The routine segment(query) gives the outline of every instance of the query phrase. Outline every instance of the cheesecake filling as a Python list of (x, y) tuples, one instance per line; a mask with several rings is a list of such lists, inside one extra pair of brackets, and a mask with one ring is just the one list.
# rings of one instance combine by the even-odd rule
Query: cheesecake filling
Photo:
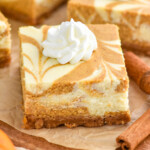
[[(107, 22), (111, 22), (110, 21), (114, 23), (121, 23), (121, 22), (123, 18), (122, 13), (123, 15), (124, 11), (129, 11), (137, 9), (137, 14), (138, 14), (142, 11), (144, 11), (144, 9), (148, 9), (149, 5), (148, 7), (147, 4), (150, 4), (150, 2), (146, 1), (148, 2), (146, 4), (143, 0), (139, 1), (141, 0), (130, 1), (132, 0), (94, 0), (94, 5), (96, 9), (96, 10), (103, 20)], [(111, 13), (108, 13), (108, 10), (111, 10)]]
[[(68, 108), (87, 108), (90, 115), (97, 116), (103, 116), (106, 114), (104, 113), (113, 112), (127, 111), (129, 110), (128, 97), (128, 89), (125, 89), (125, 91), (119, 92), (116, 89), (120, 82), (118, 80), (118, 83), (114, 82), (113, 85), (111, 82), (107, 83), (107, 82), (100, 83), (88, 85), (82, 85), (75, 84), (72, 92), (61, 94), (52, 94), (48, 93), (43, 96), (36, 98), (36, 103), (42, 104), (43, 106), (48, 107), (48, 108), (53, 110), (53, 109), (57, 110), (58, 109), (62, 110)], [(34, 98), (33, 97), (26, 100), (26, 104), (34, 102)]]
[(6, 35), (1, 39), (0, 40), (0, 49), (10, 49), (11, 46), (10, 35)]
[(3, 49), (4, 50), (5, 49), (9, 49), (11, 44), (10, 37), (10, 35), (6, 34), (5, 33), (7, 29), (7, 24), (5, 22), (1, 21), (0, 22), (0, 50)]
[(133, 33), (133, 40), (137, 40), (141, 41), (150, 42), (150, 25), (148, 24), (144, 24), (146, 23), (140, 25), (140, 27), (136, 30), (137, 31)]
[[(87, 108), (90, 115), (97, 116), (104, 116), (105, 113), (112, 112), (128, 111), (129, 110), (128, 97), (128, 91), (127, 91), (123, 93), (118, 93), (111, 95), (110, 94), (106, 96), (98, 97), (93, 97), (86, 94), (85, 91), (79, 90), (75, 93), (71, 93), (62, 95), (54, 95), (47, 97), (40, 97), (42, 98), (38, 99), (39, 105), (41, 101), (42, 103), (42, 105), (48, 107), (53, 110), (53, 109), (57, 110), (57, 108), (61, 110), (65, 109), (66, 108)], [(85, 97), (81, 97), (81, 92), (84, 96)], [(30, 101), (32, 101), (32, 99), (29, 100)], [(72, 96), (73, 94), (74, 96), (74, 97)], [(28, 100), (26, 102), (28, 103)]]
[[(133, 1), (127, 0), (117, 0), (119, 1), (113, 0), (94, 0), (94, 5), (96, 9), (97, 12), (104, 21), (108, 23), (114, 23), (120, 25), (122, 24), (127, 26), (131, 32), (132, 35), (131, 39), (133, 40), (137, 40), (141, 42), (150, 42), (150, 25), (146, 22), (141, 22), (141, 13), (143, 13), (149, 11), (149, 6), (150, 2), (146, 0), (137, 0)], [(129, 12), (133, 10), (137, 14), (134, 18), (135, 18), (135, 22), (134, 19), (133, 20), (134, 22), (132, 22), (126, 18), (124, 16), (125, 11)], [(120, 28), (120, 32), (122, 29), (123, 28)], [(109, 10), (111, 11), (108, 11)]]
[[(95, 116), (101, 116), (103, 117), (106, 113), (111, 112), (129, 111), (128, 96), (128, 83), (127, 81), (127, 86), (124, 85), (124, 89), (121, 90), (123, 91), (118, 91), (117, 89), (121, 84), (120, 80), (118, 79), (114, 76), (110, 77), (107, 73), (103, 82), (97, 83), (87, 84), (89, 83), (84, 83), (84, 79), (78, 83), (74, 84), (72, 91), (60, 94), (59, 93), (53, 94), (50, 92), (45, 93), (45, 94), (38, 97), (37, 98), (35, 94), (36, 103), (39, 103), (40, 106), (41, 102), (43, 106), (47, 107), (51, 110), (56, 109), (54, 110), (60, 109), (61, 110), (69, 108), (87, 108), (88, 111), (90, 115)], [(34, 103), (34, 97), (32, 94), (32, 99), (28, 94), (27, 97), (26, 104), (27, 104), (33, 101)], [(89, 81), (96, 76), (93, 72), (93, 77), (89, 77)], [(36, 89), (36, 87), (29, 88), (33, 91), (32, 89)], [(126, 80), (125, 78), (124, 81)]]
[(7, 27), (6, 23), (2, 21), (0, 21), (0, 34), (4, 33), (6, 31)]

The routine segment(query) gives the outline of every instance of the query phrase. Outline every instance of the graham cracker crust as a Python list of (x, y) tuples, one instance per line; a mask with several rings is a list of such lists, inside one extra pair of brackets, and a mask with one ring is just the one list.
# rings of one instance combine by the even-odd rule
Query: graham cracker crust
[(32, 115), (25, 115), (24, 118), (24, 128), (28, 129), (32, 129), (49, 128), (53, 128), (64, 125), (65, 126), (69, 128), (73, 128), (78, 126), (91, 127), (99, 127), (105, 125), (118, 125), (125, 124), (130, 121), (130, 115), (129, 111), (124, 111), (120, 112), (110, 112), (105, 114), (104, 117), (94, 116), (79, 116), (73, 117), (75, 116), (65, 117), (47, 117), (49, 116), (43, 117), (39, 117)]
[(10, 57), (9, 55), (8, 57), (2, 58), (0, 58), (0, 68), (6, 67), (9, 66), (11, 58)]
[(10, 53), (10, 49), (0, 49), (0, 68), (2, 68), (8, 66), (9, 66), (11, 58)]

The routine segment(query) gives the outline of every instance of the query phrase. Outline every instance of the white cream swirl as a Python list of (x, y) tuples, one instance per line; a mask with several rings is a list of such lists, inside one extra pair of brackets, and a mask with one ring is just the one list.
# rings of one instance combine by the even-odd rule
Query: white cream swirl
[(42, 43), (43, 49), (44, 47), (43, 54), (44, 55), (48, 57), (55, 58), (56, 58), (60, 64), (62, 64), (69, 63), (74, 64), (80, 61), (81, 60), (86, 60), (90, 59), (91, 55), (92, 55), (93, 51), (97, 49), (97, 41), (95, 36), (92, 31), (90, 31), (88, 27), (82, 23), (80, 22), (75, 22), (72, 18), (70, 22), (64, 22), (59, 26), (55, 27), (51, 27), (48, 31), (47, 39)]

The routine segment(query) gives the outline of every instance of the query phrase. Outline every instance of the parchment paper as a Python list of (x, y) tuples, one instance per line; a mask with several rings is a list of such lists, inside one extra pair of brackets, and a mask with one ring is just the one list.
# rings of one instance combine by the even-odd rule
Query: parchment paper
[[(25, 24), (9, 19), (9, 21), (12, 27), (12, 60), (11, 64), (9, 68), (1, 69), (0, 72), (0, 120), (4, 121), (9, 124), (21, 131), (34, 135), (42, 137), (46, 139), (51, 142), (62, 145), (75, 148), (87, 149), (92, 150), (113, 150), (116, 148), (116, 144), (115, 140), (117, 136), (121, 133), (132, 123), (147, 110), (149, 106), (148, 101), (148, 95), (144, 94), (136, 85), (133, 81), (130, 81), (130, 88), (129, 92), (130, 108), (132, 117), (132, 121), (127, 125), (111, 126), (107, 126), (96, 128), (88, 128), (80, 127), (72, 129), (69, 129), (65, 127), (61, 127), (53, 129), (28, 130), (22, 129), (22, 121), (23, 117), (22, 106), (22, 98), (20, 78), (19, 69), (19, 53), (20, 49), (19, 46), (18, 31), (18, 27), (26, 25)], [(48, 25), (60, 24), (61, 22), (66, 20), (66, 5), (63, 5), (50, 16), (43, 24), (50, 24)], [(143, 60), (149, 64), (150, 64), (150, 59), (147, 57), (142, 57)]]

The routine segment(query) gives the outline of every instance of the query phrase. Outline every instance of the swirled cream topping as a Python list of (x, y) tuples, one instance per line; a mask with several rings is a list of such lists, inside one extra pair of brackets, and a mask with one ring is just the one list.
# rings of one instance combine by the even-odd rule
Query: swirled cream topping
[(51, 27), (48, 31), (47, 39), (42, 43), (43, 49), (44, 47), (43, 54), (44, 55), (48, 57), (55, 58), (56, 58), (60, 64), (62, 64), (69, 63), (74, 64), (80, 61), (81, 60), (86, 60), (90, 59), (91, 55), (92, 55), (93, 51), (97, 49), (97, 41), (95, 36), (93, 33), (87, 26), (80, 22), (75, 22), (72, 18), (70, 22), (64, 22), (59, 26), (55, 27)]

